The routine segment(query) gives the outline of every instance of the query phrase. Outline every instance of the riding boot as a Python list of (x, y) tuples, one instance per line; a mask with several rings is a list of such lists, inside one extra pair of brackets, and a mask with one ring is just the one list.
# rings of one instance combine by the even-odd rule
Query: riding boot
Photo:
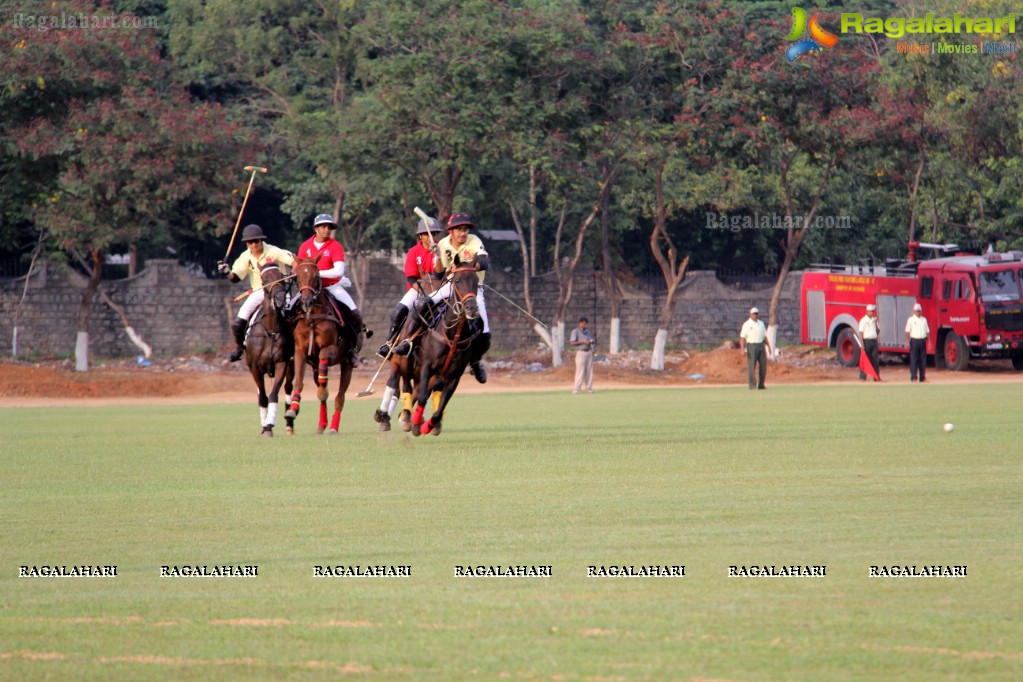
[(357, 309), (351, 309), (351, 315), (354, 328), (354, 348), (350, 349), (348, 358), (353, 367), (358, 367), (360, 363), (359, 354), (362, 348), (364, 336), (364, 325), (361, 311)]
[(423, 327), (427, 324), (427, 318), (432, 314), (430, 313), (432, 303), (429, 297), (424, 296), (416, 300), (414, 313), (411, 317), (411, 325), (406, 338), (394, 346), (393, 353), (399, 356), (405, 357), (411, 354), (413, 347), (412, 341)]
[(236, 347), (230, 354), (228, 358), (229, 362), (235, 362), (243, 358), (246, 333), (248, 324), (248, 320), (236, 316), (232, 323), (231, 328), (236, 343)]
[(473, 345), (470, 363), (471, 368), (471, 372), (478, 382), (482, 384), (487, 383), (487, 375), (485, 367), (482, 363), (482, 356), (489, 350), (491, 342), (491, 335), (488, 331), (487, 333), (482, 333)]
[(392, 310), (391, 317), (391, 326), (387, 338), (388, 340), (378, 349), (377, 354), (382, 357), (387, 357), (391, 349), (391, 340), (395, 338), (407, 317), (409, 310), (404, 304), (400, 303)]

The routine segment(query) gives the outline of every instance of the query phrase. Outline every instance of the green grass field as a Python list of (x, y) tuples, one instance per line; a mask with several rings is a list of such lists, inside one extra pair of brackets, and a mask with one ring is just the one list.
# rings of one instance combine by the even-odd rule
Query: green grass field
[[(255, 405), (0, 410), (0, 679), (737, 680), (1023, 680), (1023, 469), (1018, 385), (919, 385), (776, 386), (765, 392), (720, 388), (455, 396), (440, 438), (378, 433), (370, 416), (379, 399), (349, 400), (340, 437), (314, 436), (312, 405), (306, 405), (294, 438), (260, 439)], [(684, 578), (587, 578), (587, 565), (685, 565)], [(871, 565), (967, 565), (967, 578), (869, 578)], [(455, 578), (458, 565), (550, 565), (554, 575), (542, 578)], [(256, 578), (159, 577), (161, 565), (259, 565)], [(18, 577), (21, 565), (117, 565), (117, 578)], [(729, 565), (826, 565), (825, 578), (728, 577)], [(409, 565), (411, 577), (312, 577), (315, 565)]]

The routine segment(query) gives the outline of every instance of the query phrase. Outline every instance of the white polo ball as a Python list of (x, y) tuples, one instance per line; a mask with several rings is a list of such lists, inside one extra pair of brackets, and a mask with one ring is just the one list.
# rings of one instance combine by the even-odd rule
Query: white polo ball
[(950, 423), (946, 423), (943, 427), (945, 432), (951, 432), (955, 429), (954, 424)]

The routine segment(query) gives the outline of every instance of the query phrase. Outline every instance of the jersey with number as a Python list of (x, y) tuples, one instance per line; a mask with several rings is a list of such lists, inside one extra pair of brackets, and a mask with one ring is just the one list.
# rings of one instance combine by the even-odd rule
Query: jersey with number
[(251, 287), (255, 289), (262, 286), (261, 269), (268, 261), (289, 266), (294, 266), (294, 255), (290, 252), (264, 242), (262, 252), (258, 259), (253, 257), (247, 249), (232, 263), (231, 272), (241, 280), (248, 274)]
[[(315, 258), (318, 270), (322, 271), (331, 269), (338, 263), (344, 263), (344, 250), (340, 243), (331, 237), (317, 247), (315, 236), (305, 241), (299, 248), (298, 257), (303, 258)], [(321, 278), (322, 286), (327, 287), (337, 283), (341, 278)]]
[[(424, 248), (420, 241), (408, 251), (405, 262), (404, 271), (406, 278), (414, 278), (421, 281), (424, 286), (429, 290), (428, 282), (438, 277), (434, 271), (434, 257), (432, 253), (428, 248)], [(409, 284), (406, 280), (407, 289), (412, 288), (412, 284)]]
[[(478, 236), (470, 233), (462, 246), (457, 248), (452, 244), (450, 235), (444, 238), (439, 242), (440, 262), (445, 270), (449, 270), (454, 264), (456, 254), (461, 261), (467, 261), (480, 254), (487, 255), (486, 249)], [(476, 273), (481, 284), (486, 272), (481, 270)]]

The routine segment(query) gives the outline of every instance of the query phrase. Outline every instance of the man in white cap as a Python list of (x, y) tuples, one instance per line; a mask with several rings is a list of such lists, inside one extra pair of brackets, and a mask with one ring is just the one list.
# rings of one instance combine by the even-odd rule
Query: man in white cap
[(906, 343), (910, 351), (910, 367), (911, 381), (916, 383), (918, 375), (921, 383), (925, 382), (925, 371), (927, 355), (926, 344), (930, 332), (928, 322), (922, 314), (922, 306), (917, 302), (913, 308), (913, 314), (908, 318), (905, 329)]
[[(757, 389), (761, 390), (765, 389), (766, 367), (767, 353), (772, 353), (764, 324), (759, 318), (759, 309), (753, 306), (749, 313), (749, 317), (742, 326), (740, 333), (740, 350), (747, 357), (748, 373), (748, 385), (750, 390)], [(759, 362), (759, 373), (755, 371)]]
[[(878, 344), (879, 328), (876, 305), (868, 303), (865, 315), (861, 318), (858, 325), (862, 349), (874, 370), (875, 375), (879, 376), (879, 353)], [(866, 381), (866, 375), (861, 368), (859, 375), (860, 381)]]

